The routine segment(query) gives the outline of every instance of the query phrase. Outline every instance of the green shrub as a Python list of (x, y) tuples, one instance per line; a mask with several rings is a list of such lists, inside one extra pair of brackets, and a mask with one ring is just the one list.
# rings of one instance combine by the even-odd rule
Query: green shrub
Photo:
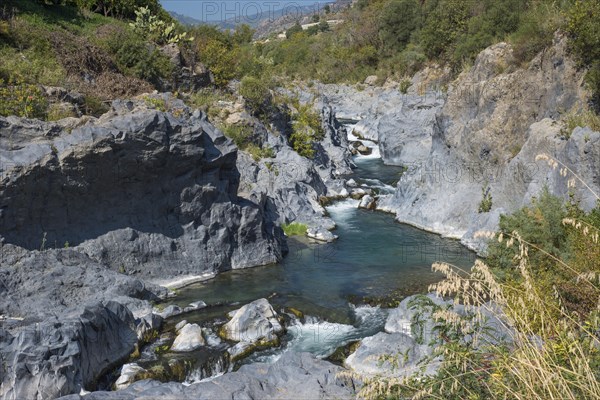
[(292, 133), (290, 136), (290, 143), (293, 149), (299, 154), (307, 158), (313, 158), (315, 154), (314, 143), (323, 139), (324, 135), (319, 115), (314, 111), (310, 105), (306, 104), (300, 104), (296, 98), (293, 102), (298, 113), (292, 115)]
[(255, 113), (259, 112), (263, 107), (266, 101), (267, 102), (270, 95), (269, 87), (261, 80), (250, 76), (246, 76), (241, 80), (239, 92), (246, 100), (251, 110)]
[[(551, 194), (546, 186), (539, 197), (532, 200), (531, 204), (507, 216), (501, 216), (499, 225), (501, 233), (508, 235), (517, 230), (523, 239), (539, 248), (542, 251), (531, 251), (529, 255), (532, 263), (536, 265), (543, 265), (552, 262), (545, 253), (555, 257), (560, 257), (564, 252), (567, 239), (567, 230), (561, 221), (568, 216), (562, 200)], [(488, 262), (494, 267), (508, 268), (513, 265), (514, 248), (508, 248), (503, 244), (491, 242), (488, 250), (489, 256)]]
[(228, 100), (233, 101), (234, 99), (230, 93), (211, 88), (204, 88), (192, 94), (186, 99), (186, 103), (193, 108), (199, 108), (209, 116), (218, 115), (220, 110), (218, 106), (217, 102), (221, 100)]
[(178, 32), (178, 28), (175, 22), (167, 22), (161, 19), (156, 15), (147, 7), (139, 7), (135, 12), (136, 18), (134, 22), (130, 24), (134, 31), (160, 45), (167, 44), (176, 44), (185, 41), (193, 41), (194, 37), (187, 37), (187, 32)]
[(257, 145), (253, 143), (249, 143), (244, 150), (245, 151), (250, 154), (255, 161), (258, 161), (264, 158), (271, 158), (275, 157), (275, 153), (273, 149), (269, 147), (265, 146), (261, 148)]
[(84, 96), (84, 105), (83, 110), (84, 114), (93, 116), (98, 117), (110, 110), (109, 109), (109, 106), (99, 98), (95, 96), (89, 95)]
[(562, 131), (562, 133), (565, 138), (569, 138), (573, 131), (577, 127), (589, 127), (595, 131), (600, 131), (600, 116), (590, 110), (585, 110), (587, 111), (573, 112), (566, 115), (565, 120), (565, 127)]
[(157, 84), (163, 79), (170, 78), (173, 67), (168, 58), (156, 48), (148, 43), (140, 36), (129, 30), (122, 30), (115, 33), (108, 41), (108, 45), (115, 58), (116, 64), (120, 71), (127, 75), (136, 77)]
[(254, 142), (254, 130), (252, 127), (244, 125), (229, 125), (222, 128), (224, 135), (231, 139), (239, 149), (248, 153), (252, 156), (255, 161), (265, 158), (270, 158), (275, 156), (274, 150), (264, 144), (262, 148)]
[(406, 78), (405, 78), (400, 82), (399, 86), (399, 90), (402, 94), (406, 94), (407, 92), (411, 85), (412, 87), (412, 82), (410, 79)]
[(296, 222), (291, 222), (293, 223), (286, 224), (282, 224), (281, 227), (286, 235), (289, 236), (294, 236), (305, 235), (308, 228), (306, 224), (304, 224)]
[(492, 205), (492, 197), (491, 195), (489, 186), (486, 186), (482, 188), (482, 199), (479, 204), (478, 213), (486, 213), (490, 211), (491, 211)]
[(379, 34), (383, 50), (389, 53), (401, 51), (406, 47), (414, 31), (420, 27), (421, 23), (421, 8), (420, 3), (416, 0), (391, 0), (386, 3), (380, 15), (379, 24)]
[(202, 62), (206, 64), (212, 73), (217, 86), (223, 87), (227, 85), (229, 81), (237, 76), (237, 60), (236, 55), (231, 46), (225, 39), (205, 38), (197, 42), (197, 50)]
[(453, 65), (457, 66), (474, 61), (479, 52), (495, 42), (503, 39), (508, 34), (513, 32), (518, 28), (521, 21), (521, 15), (526, 11), (527, 3), (520, 0), (484, 0), (480, 2), (482, 10), (472, 9), (472, 16), (468, 22), (466, 31), (457, 38), (457, 42), (452, 57), (452, 61)]
[(600, 30), (598, 27), (598, 21), (600, 21), (600, 0), (577, 0), (574, 5), (569, 11), (567, 15), (568, 20), (567, 29), (570, 39), (570, 48), (582, 66), (589, 68), (586, 78), (586, 82), (589, 86), (592, 93), (592, 99), (595, 104), (597, 111), (600, 111)]
[(562, 9), (554, 2), (542, 1), (535, 6), (530, 7), (523, 15), (518, 29), (510, 36), (510, 40), (513, 44), (514, 50), (513, 54), (517, 62), (522, 63), (529, 62), (540, 52), (551, 45), (553, 36), (556, 30), (560, 28), (564, 23)]
[(224, 135), (233, 140), (238, 148), (243, 149), (250, 143), (251, 143), (254, 132), (253, 128), (249, 126), (245, 125), (230, 125), (222, 127)]
[(46, 120), (51, 121), (57, 121), (65, 118), (72, 117), (77, 117), (77, 115), (72, 108), (63, 106), (58, 104), (51, 104), (48, 108)]
[(432, 12), (428, 15), (424, 26), (420, 36), (421, 43), (425, 52), (428, 57), (433, 59), (441, 57), (447, 53), (451, 54), (458, 37), (467, 31), (468, 21), (470, 14), (469, 3), (461, 0), (440, 0)]
[(286, 30), (286, 38), (289, 39), (293, 37), (294, 35), (303, 32), (302, 27), (298, 21), (296, 21), (296, 22), (293, 26)]
[(4, 116), (8, 116), (12, 115), (21, 117), (32, 118), (45, 118), (48, 106), (48, 103), (41, 89), (36, 85), (26, 83), (18, 79), (11, 79), (6, 83), (0, 79), (0, 115)]

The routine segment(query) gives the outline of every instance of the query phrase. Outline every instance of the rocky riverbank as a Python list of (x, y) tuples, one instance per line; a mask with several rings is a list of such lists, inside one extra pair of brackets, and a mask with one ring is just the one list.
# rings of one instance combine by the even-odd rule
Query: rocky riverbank
[[(552, 193), (566, 199), (572, 190), (584, 209), (593, 208), (595, 200), (592, 193), (578, 180), (574, 188), (569, 188), (568, 181), (574, 174), (565, 175), (561, 170), (567, 167), (596, 192), (599, 188), (600, 133), (587, 128), (569, 128), (565, 122), (568, 115), (575, 115), (584, 107), (587, 96), (582, 81), (583, 74), (568, 54), (566, 38), (556, 33), (553, 46), (538, 55), (525, 68), (515, 64), (512, 47), (506, 43), (499, 43), (481, 52), (472, 67), (461, 73), (456, 80), (447, 83), (447, 72), (427, 70), (415, 75), (405, 94), (391, 84), (381, 87), (367, 86), (359, 89), (348, 86), (321, 85), (315, 90), (345, 118), (359, 120), (354, 129), (356, 135), (378, 142), (381, 155), (385, 163), (405, 166), (407, 171), (399, 182), (393, 195), (381, 196), (377, 199), (377, 209), (395, 214), (398, 221), (460, 240), (470, 248), (483, 252), (486, 246), (474, 236), (479, 230), (493, 230), (497, 227), (500, 215), (509, 213), (527, 204), (547, 186)], [(562, 164), (557, 168), (541, 157), (543, 153)]]
[[(173, 306), (159, 313), (152, 303), (171, 294), (159, 284), (205, 279), (225, 271), (275, 263), (287, 253), (286, 239), (280, 226), (294, 221), (307, 225), (311, 237), (326, 241), (334, 240), (334, 221), (327, 216), (323, 204), (333, 198), (355, 197), (359, 207), (395, 213), (396, 220), (459, 239), (470, 247), (483, 251), (485, 244), (475, 239), (475, 231), (496, 228), (500, 215), (525, 205), (545, 186), (562, 197), (568, 197), (572, 175), (565, 176), (566, 166), (597, 192), (600, 185), (600, 133), (583, 127), (568, 131), (562, 114), (582, 107), (585, 94), (581, 84), (582, 74), (568, 57), (565, 40), (557, 35), (553, 46), (524, 68), (514, 65), (511, 46), (501, 43), (488, 48), (445, 90), (447, 72), (417, 74), (409, 88), (365, 86), (317, 85), (315, 93), (301, 92), (303, 102), (314, 102), (322, 118), (323, 139), (316, 144), (313, 161), (299, 155), (289, 144), (289, 131), (281, 114), (269, 125), (250, 115), (257, 141), (273, 150), (273, 155), (259, 160), (241, 151), (198, 111), (193, 111), (171, 95), (159, 94), (114, 102), (111, 111), (99, 118), (70, 118), (50, 123), (12, 117), (0, 118), (0, 233), (1, 237), (0, 308), (1, 398), (53, 398), (96, 389), (100, 376), (129, 360), (143, 344), (156, 339), (165, 318), (186, 312)], [(83, 398), (136, 398), (140, 396), (221, 397), (234, 393), (263, 398), (298, 397), (353, 397), (361, 379), (339, 378), (342, 368), (308, 355), (289, 352), (273, 365), (257, 363), (206, 382), (189, 385), (142, 380), (118, 392), (95, 392)], [(438, 360), (423, 366), (423, 360), (433, 357), (436, 346), (412, 325), (415, 315), (408, 299), (389, 315), (385, 331), (363, 340), (345, 361), (345, 366), (359, 375), (372, 376), (397, 363), (387, 357), (406, 357), (392, 375), (399, 378), (420, 367), (426, 375), (434, 373)], [(237, 343), (227, 348), (229, 360), (241, 358), (257, 348), (276, 346), (285, 327), (269, 304), (262, 302), (245, 306), (230, 315), (232, 322), (223, 321), (222, 339)], [(351, 151), (381, 156), (386, 163), (407, 167), (392, 193), (368, 191), (343, 178), (352, 169)], [(212, 345), (201, 326), (187, 322), (178, 328), (173, 351), (186, 353)], [(350, 145), (345, 128), (336, 120), (336, 115), (359, 121), (351, 133), (365, 143)], [(573, 192), (586, 210), (593, 206), (593, 197), (577, 183)], [(240, 324), (253, 333), (251, 341), (234, 336)], [(423, 317), (431, 329), (431, 312)], [(429, 297), (436, 306), (449, 304)], [(494, 329), (503, 324), (491, 321)]]
[(121, 363), (160, 328), (162, 318), (152, 313), (152, 302), (167, 297), (168, 291), (157, 284), (204, 279), (223, 271), (275, 263), (287, 252), (287, 244), (279, 224), (299, 221), (326, 232), (335, 226), (319, 203), (320, 197), (338, 196), (345, 183), (339, 178), (351, 168), (344, 132), (329, 108), (323, 108), (324, 140), (318, 145), (316, 162), (301, 157), (288, 146), (286, 136), (265, 130), (276, 157), (258, 162), (243, 153), (199, 112), (189, 109), (183, 102), (163, 93), (134, 99), (115, 101), (110, 112), (97, 119), (88, 117), (63, 119), (55, 123), (9, 117), (0, 119), (0, 164), (3, 179), (0, 188), (1, 277), (0, 293), (2, 376), (0, 398), (50, 398), (95, 388), (98, 377)]

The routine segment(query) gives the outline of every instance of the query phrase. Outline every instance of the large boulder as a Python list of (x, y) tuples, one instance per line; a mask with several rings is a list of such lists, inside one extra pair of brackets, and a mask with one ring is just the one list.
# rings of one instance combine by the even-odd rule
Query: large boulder
[(0, 332), (0, 349), (2, 353), (0, 399), (50, 399), (87, 389), (93, 389), (96, 381), (100, 376), (126, 359), (134, 349), (137, 340), (134, 317), (127, 308), (115, 302), (108, 301), (105, 305), (99, 304), (87, 307), (82, 313), (64, 313), (61, 319), (53, 318), (26, 327), (13, 336), (4, 331)]
[[(116, 101), (109, 113), (83, 126), (67, 129), (59, 124), (9, 117), (0, 119), (0, 166), (3, 170), (0, 188), (0, 230), (4, 243), (17, 245), (29, 250), (68, 247), (73, 248), (119, 272), (139, 275), (158, 281), (183, 274), (200, 276), (214, 274), (224, 270), (248, 267), (276, 262), (282, 258), (284, 237), (264, 216), (265, 205), (238, 199), (239, 172), (236, 165), (237, 148), (198, 111), (192, 112), (181, 101), (165, 95), (153, 95), (152, 100)], [(154, 109), (151, 104), (163, 104), (167, 112)]]
[(326, 227), (321, 226), (312, 227), (307, 229), (306, 235), (310, 238), (320, 241), (329, 243), (332, 242), (338, 238), (338, 236), (329, 231)]
[(272, 341), (276, 339), (277, 335), (283, 332), (283, 328), (274, 309), (266, 299), (262, 298), (254, 301), (236, 310), (229, 313), (230, 319), (221, 329), (221, 334), (227, 339), (238, 342), (244, 342), (253, 343), (263, 340), (268, 341)]
[(122, 366), (120, 375), (115, 384), (116, 390), (120, 390), (124, 389), (130, 385), (137, 380), (138, 376), (146, 372), (146, 370), (135, 363), (129, 363)]
[(373, 196), (369, 195), (364, 195), (361, 199), (358, 205), (358, 208), (369, 209), (367, 210), (375, 209), (376, 203), (375, 199)]
[(422, 96), (417, 94), (404, 96), (401, 106), (380, 118), (377, 127), (380, 153), (384, 162), (393, 165), (408, 165), (422, 162), (428, 157), (432, 147), (436, 115), (441, 109), (444, 104), (444, 99), (441, 93), (430, 93)]
[(205, 345), (205, 341), (202, 335), (202, 329), (199, 325), (195, 324), (187, 324), (179, 330), (178, 335), (175, 339), (171, 348), (171, 351), (178, 352), (186, 352), (195, 350)]
[(435, 320), (434, 313), (438, 310), (444, 310), (455, 313), (459, 316), (465, 318), (465, 324), (475, 328), (469, 333), (464, 335), (461, 340), (472, 343), (475, 347), (505, 345), (509, 346), (515, 333), (503, 318), (501, 309), (496, 305), (489, 303), (476, 307), (466, 307), (431, 293), (427, 295), (416, 295), (405, 298), (398, 306), (389, 312), (385, 325), (385, 331), (362, 340), (358, 349), (346, 359), (345, 365), (361, 375), (366, 376), (378, 375), (401, 378), (416, 374), (432, 375), (436, 373), (443, 359), (438, 350), (442, 342), (438, 330), (439, 322)]
[[(107, 268), (97, 261), (73, 249), (53, 249), (42, 251), (30, 251), (11, 245), (5, 245), (0, 248), (0, 315), (24, 319), (20, 325), (41, 321), (51, 316), (59, 318), (65, 310), (94, 302), (103, 302), (115, 300), (127, 306), (136, 316), (141, 318), (148, 315), (152, 308), (150, 301), (155, 301), (168, 295), (166, 289), (147, 283), (136, 277), (121, 274)], [(160, 322), (156, 319), (144, 321), (140, 320), (139, 331), (141, 335), (148, 328), (156, 328)]]
[(421, 371), (423, 367), (425, 373), (430, 374), (435, 374), (437, 363), (429, 363), (425, 366), (421, 364), (424, 359), (432, 354), (431, 349), (427, 346), (420, 345), (409, 335), (402, 333), (394, 333), (390, 334), (381, 332), (373, 336), (363, 339), (358, 349), (345, 360), (345, 365), (361, 375), (368, 376), (406, 377)]

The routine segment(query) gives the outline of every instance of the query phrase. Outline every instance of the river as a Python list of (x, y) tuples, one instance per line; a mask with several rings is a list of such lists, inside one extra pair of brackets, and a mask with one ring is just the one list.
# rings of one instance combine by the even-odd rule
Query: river
[[(306, 318), (295, 321), (289, 328), (281, 347), (256, 353), (247, 358), (244, 362), (273, 362), (284, 351), (309, 351), (322, 358), (330, 355), (337, 347), (381, 331), (388, 311), (373, 304), (374, 300), (392, 295), (399, 299), (412, 294), (425, 292), (429, 284), (439, 281), (441, 276), (431, 271), (431, 264), (437, 261), (446, 261), (467, 269), (473, 262), (476, 256), (457, 241), (444, 238), (395, 221), (392, 215), (358, 208), (358, 200), (345, 199), (325, 208), (337, 225), (335, 233), (340, 237), (334, 243), (321, 243), (298, 237), (289, 239), (290, 252), (280, 264), (222, 273), (213, 279), (183, 288), (172, 302), (183, 307), (193, 301), (202, 300), (210, 306), (197, 312), (175, 318), (172, 323), (184, 319), (204, 325), (222, 323), (226, 313), (258, 298), (267, 297), (277, 311), (293, 308), (302, 312)], [(379, 156), (377, 144), (366, 140), (362, 142), (373, 150), (372, 154), (355, 156), (354, 161), (357, 167), (351, 177), (361, 187), (373, 189), (379, 193), (391, 193), (402, 172), (402, 168), (384, 165)], [(192, 382), (207, 377), (205, 373), (188, 376), (188, 381)], [(358, 139), (349, 134), (350, 141)]]

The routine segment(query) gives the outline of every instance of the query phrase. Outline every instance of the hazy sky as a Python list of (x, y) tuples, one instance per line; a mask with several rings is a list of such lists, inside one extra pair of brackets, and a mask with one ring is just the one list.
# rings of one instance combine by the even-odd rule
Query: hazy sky
[(298, 6), (312, 6), (316, 9), (320, 8), (323, 4), (332, 2), (332, 0), (325, 1), (321, 0), (297, 0), (293, 1), (285, 0), (260, 0), (256, 1), (248, 0), (217, 0), (213, 1), (205, 0), (159, 0), (166, 10), (176, 12), (203, 21), (216, 21), (239, 17), (243, 19), (257, 15), (279, 17), (284, 13), (293, 15), (300, 13)]

